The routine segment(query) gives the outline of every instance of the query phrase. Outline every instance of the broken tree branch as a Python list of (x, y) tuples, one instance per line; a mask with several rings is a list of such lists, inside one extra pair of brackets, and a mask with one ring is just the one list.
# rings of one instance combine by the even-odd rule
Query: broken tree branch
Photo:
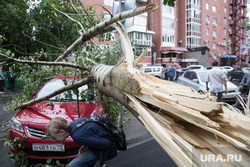
[(12, 57), (10, 57), (2, 53), (0, 53), (0, 55), (4, 56), (5, 57), (9, 60), (11, 60), (19, 63), (26, 64), (41, 65), (59, 66), (65, 66), (78, 69), (85, 70), (89, 70), (89, 67), (87, 67), (83, 65), (78, 65), (73, 63), (63, 62), (52, 62), (42, 61), (26, 60), (17, 59)]

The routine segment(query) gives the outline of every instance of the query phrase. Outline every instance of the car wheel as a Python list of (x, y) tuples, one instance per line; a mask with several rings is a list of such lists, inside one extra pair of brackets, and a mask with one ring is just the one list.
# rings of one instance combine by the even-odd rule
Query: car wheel
[(228, 78), (231, 82), (233, 80), (232, 76), (228, 76)]
[(155, 77), (160, 79), (160, 77), (159, 76), (155, 76)]
[(198, 93), (205, 93), (201, 90), (199, 90)]

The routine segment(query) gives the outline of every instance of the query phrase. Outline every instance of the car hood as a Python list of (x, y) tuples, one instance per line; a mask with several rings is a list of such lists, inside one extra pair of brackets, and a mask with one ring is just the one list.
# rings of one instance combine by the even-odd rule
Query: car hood
[[(34, 123), (47, 124), (49, 120), (50, 120), (55, 117), (59, 116), (64, 118), (71, 122), (78, 118), (77, 102), (62, 102), (64, 103), (57, 102), (53, 102), (52, 105), (48, 105), (47, 106), (48, 102), (41, 102), (27, 107), (23, 109), (16, 114), (16, 117), (19, 121), (24, 122)], [(79, 105), (80, 117), (86, 116), (90, 116), (95, 110), (98, 114), (103, 114), (103, 109), (102, 105), (97, 106), (96, 108), (96, 103), (91, 102), (87, 103), (81, 103), (80, 101)]]

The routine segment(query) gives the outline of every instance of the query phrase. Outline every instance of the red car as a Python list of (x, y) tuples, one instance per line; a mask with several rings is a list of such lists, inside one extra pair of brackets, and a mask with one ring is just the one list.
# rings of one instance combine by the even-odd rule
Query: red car
[[(25, 146), (24, 152), (27, 152), (27, 157), (34, 159), (62, 159), (73, 158), (78, 155), (78, 149), (81, 147), (73, 141), (71, 137), (69, 137), (65, 140), (63, 144), (54, 141), (46, 137), (44, 131), (45, 133), (46, 123), (54, 117), (60, 116), (70, 121), (73, 121), (78, 118), (78, 114), (77, 97), (73, 90), (62, 93), (62, 94), (53, 97), (48, 100), (40, 102), (36, 104), (27, 107), (18, 112), (11, 120), (11, 127), (9, 135), (12, 140), (16, 137), (27, 137), (27, 141), (21, 143)], [(102, 103), (97, 102), (97, 98), (94, 92), (90, 93), (87, 84), (77, 89), (82, 93), (79, 97), (79, 109), (80, 117), (85, 116), (89, 116), (95, 111), (99, 114), (103, 114), (104, 111)], [(34, 99), (42, 97), (66, 85), (64, 83), (71, 83), (76, 78), (72, 77), (59, 76), (54, 78), (49, 81), (35, 94)], [(16, 154), (18, 150), (13, 144), (10, 148), (11, 152)], [(63, 102), (60, 100), (64, 99)]]

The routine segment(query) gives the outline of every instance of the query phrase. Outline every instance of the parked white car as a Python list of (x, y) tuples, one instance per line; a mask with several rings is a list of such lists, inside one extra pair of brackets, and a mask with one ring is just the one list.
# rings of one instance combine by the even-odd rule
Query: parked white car
[(158, 78), (165, 79), (165, 77), (164, 70), (162, 66), (145, 66), (147, 67), (142, 67), (138, 69), (143, 73), (149, 73), (149, 74), (154, 76)]
[(231, 71), (235, 68), (228, 66), (223, 66), (221, 67), (220, 67), (226, 74), (230, 71)]
[[(208, 93), (206, 89), (206, 76), (208, 71), (206, 70), (189, 70), (187, 71), (186, 71), (178, 78), (177, 83), (187, 86), (191, 87), (198, 92), (207, 94)], [(231, 103), (235, 103), (236, 101), (236, 95), (239, 94), (237, 86), (231, 82), (227, 80), (227, 87), (228, 93), (226, 94), (223, 93), (223, 101), (226, 102)]]
[(204, 66), (200, 65), (192, 65), (185, 67), (189, 70), (196, 69), (204, 69)]
[(221, 67), (227, 70), (227, 72), (228, 72), (233, 70), (234, 68), (230, 66), (223, 66)]
[[(217, 67), (219, 68), (223, 71), (224, 71), (226, 75), (228, 71), (228, 70), (222, 67)], [(210, 70), (213, 69), (213, 66), (206, 66), (205, 68), (206, 70)]]

